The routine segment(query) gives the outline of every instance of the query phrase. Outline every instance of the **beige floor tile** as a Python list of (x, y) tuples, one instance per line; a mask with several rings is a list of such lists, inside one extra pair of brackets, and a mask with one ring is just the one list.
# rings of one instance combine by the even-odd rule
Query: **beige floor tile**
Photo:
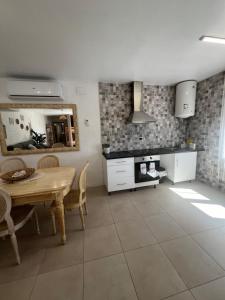
[(21, 259), (21, 264), (19, 265), (16, 264), (16, 259), (12, 249), (11, 250), (6, 256), (0, 257), (0, 284), (17, 280), (24, 278), (29, 277), (35, 276), (38, 273), (41, 262), (42, 261), (44, 256), (45, 250), (34, 249), (25, 251), (20, 251)]
[(64, 299), (67, 300), (82, 300), (83, 292), (83, 265), (78, 265), (43, 274), (38, 276), (34, 289), (32, 293), (31, 300), (41, 300), (39, 299), (58, 300)]
[(211, 256), (215, 259), (217, 263), (225, 269), (225, 250), (224, 252), (225, 246), (225, 228), (219, 228), (221, 229), (216, 229), (199, 233), (192, 236), (199, 245)]
[(116, 224), (117, 230), (122, 246), (125, 251), (137, 248), (156, 243), (156, 239), (154, 237), (152, 233), (144, 221), (145, 220), (141, 220), (136, 220), (128, 221), (117, 223)]
[(103, 226), (110, 225), (114, 223), (111, 212), (107, 204), (99, 206), (89, 206), (88, 210), (88, 214), (85, 218), (85, 225), (87, 229), (89, 228), (93, 228)]
[(167, 300), (195, 300), (191, 293), (188, 291), (184, 292), (183, 292), (177, 295), (167, 298)]
[(110, 225), (108, 226), (95, 228), (93, 229), (89, 229), (85, 230), (84, 247), (84, 257), (85, 261), (86, 261), (99, 258), (106, 256), (112, 255), (118, 253), (122, 251), (120, 244), (120, 242), (116, 232), (116, 229), (114, 225)]
[(141, 217), (136, 208), (132, 203), (130, 200), (118, 198), (116, 201), (111, 200), (110, 202), (110, 206), (113, 218), (115, 222), (120, 222), (134, 219), (141, 218)]
[(191, 206), (191, 204), (187, 201), (181, 197), (180, 197), (169, 189), (165, 190), (167, 191), (162, 191), (158, 198), (158, 202), (165, 211), (168, 211), (181, 208), (190, 208)]
[(196, 300), (224, 300), (225, 298), (225, 278), (223, 278), (210, 282), (207, 284), (192, 289), (192, 293), (193, 293)]
[(175, 267), (177, 271), (184, 281), (188, 288), (191, 288), (198, 285), (217, 278), (223, 275), (224, 271), (202, 250), (197, 243), (193, 241), (190, 237), (185, 237), (162, 243), (161, 246), (168, 257)]
[(168, 212), (170, 216), (172, 216), (177, 224), (178, 224), (183, 228), (185, 232), (191, 234), (206, 230), (211, 229), (218, 227), (218, 226), (212, 218), (203, 213), (195, 207), (190, 207), (192, 208), (186, 208), (174, 210), (172, 210)]
[(151, 230), (158, 241), (159, 242), (161, 242), (180, 237), (186, 235), (184, 231), (170, 216), (166, 214), (159, 214), (161, 215), (157, 215), (145, 218), (147, 224), (150, 226)]
[(103, 300), (107, 299), (118, 300), (137, 300), (133, 284), (129, 273), (128, 268), (123, 255), (119, 254), (115, 255), (101, 259), (85, 263), (84, 268), (84, 300)]
[(151, 199), (151, 197), (147, 198), (147, 197), (143, 198), (138, 198), (134, 200), (133, 199), (133, 203), (137, 209), (139, 213), (143, 216), (149, 216), (159, 214), (164, 212), (164, 211), (160, 205), (157, 199)]
[(44, 258), (40, 266), (39, 274), (40, 273), (44, 273), (58, 269), (73, 265), (82, 263), (83, 261), (83, 232), (76, 232), (71, 237), (71, 234), (67, 236), (67, 243), (64, 245), (58, 245), (54, 247), (46, 249)]
[(179, 276), (174, 268), (158, 245), (154, 245), (130, 251), (125, 254), (127, 259), (128, 263), (137, 293), (139, 300), (152, 300), (161, 299), (180, 292), (186, 289), (186, 288), (182, 280)]
[(22, 280), (16, 281), (9, 283), (1, 285), (0, 286), (0, 298), (3, 300), (15, 300), (13, 299), (20, 300), (26, 300), (30, 299), (31, 292), (33, 288), (35, 282), (35, 278), (34, 277), (30, 277)]

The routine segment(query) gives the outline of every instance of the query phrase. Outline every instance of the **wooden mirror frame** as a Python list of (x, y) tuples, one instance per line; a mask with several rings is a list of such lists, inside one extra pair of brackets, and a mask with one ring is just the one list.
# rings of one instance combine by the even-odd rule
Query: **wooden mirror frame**
[[(34, 104), (16, 103), (18, 104), (10, 103), (0, 103), (0, 142), (2, 155), (7, 156), (15, 155), (34, 154), (36, 154), (57, 152), (80, 151), (79, 136), (78, 121), (76, 104)], [(33, 108), (46, 109), (72, 109), (75, 132), (74, 131), (75, 136), (76, 146), (74, 147), (61, 147), (57, 148), (39, 149), (24, 149), (26, 150), (19, 149), (11, 151), (8, 151), (7, 148), (2, 120), (1, 115), (1, 110), (4, 109), (24, 109), (28, 108), (33, 109)]]

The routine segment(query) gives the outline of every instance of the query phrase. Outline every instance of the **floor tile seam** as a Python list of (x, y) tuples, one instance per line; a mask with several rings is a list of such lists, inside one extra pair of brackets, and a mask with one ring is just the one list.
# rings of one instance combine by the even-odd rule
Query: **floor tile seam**
[[(205, 249), (194, 239), (193, 238), (190, 234), (187, 234), (187, 235), (179, 237), (169, 240), (157, 243), (160, 245), (158, 246), (161, 246), (166, 243), (169, 242), (177, 240), (186, 238), (190, 238), (193, 242), (199, 246), (199, 247), (208, 257), (212, 259), (215, 264), (224, 271), (225, 271), (225, 269), (214, 259), (216, 258), (214, 258), (208, 253), (206, 249)], [(164, 249), (162, 247), (160, 248)]]
[[(145, 220), (150, 217), (144, 217), (144, 221), (150, 230), (150, 231), (153, 235), (157, 242), (157, 244), (158, 242), (159, 244), (163, 242), (159, 241), (156, 235), (156, 233), (155, 235), (150, 225), (150, 224)], [(178, 238), (180, 237), (174, 237), (176, 238), (172, 238), (165, 241), (168, 241), (173, 240)], [(177, 225), (179, 226), (177, 227), (181, 227), (182, 231), (183, 229), (179, 224), (175, 223)], [(185, 235), (183, 235), (183, 237), (187, 235), (188, 235), (184, 230)], [(170, 217), (167, 213), (166, 214)]]
[(199, 246), (201, 250), (209, 256), (214, 262), (217, 266), (221, 268), (224, 273), (223, 277), (224, 275), (225, 277), (225, 268), (220, 265), (218, 261), (217, 263), (217, 261), (206, 249), (205, 250), (203, 246), (190, 235), (191, 240)]
[(74, 267), (85, 264), (83, 262), (79, 262), (81, 263), (72, 264), (59, 268), (55, 269), (42, 273), (37, 274), (36, 276), (39, 277), (43, 276), (47, 274), (55, 272), (59, 272), (59, 271), (68, 269)]
[(189, 291), (191, 295), (192, 295), (193, 299), (197, 300), (197, 299), (193, 293), (193, 292), (190, 288)]
[[(225, 272), (223, 275), (219, 276), (215, 277), (217, 278), (212, 279), (200, 284), (195, 285), (192, 287), (187, 287), (187, 286), (182, 277), (176, 268), (174, 264), (170, 258), (164, 250), (161, 244), (159, 244), (159, 246), (170, 262), (173, 266), (177, 273), (184, 283), (188, 290), (190, 290), (197, 287), (201, 286), (216, 280), (223, 278), (225, 278)], [(215, 264), (220, 267), (217, 263)]]
[(220, 275), (222, 276), (219, 276), (216, 278), (209, 280), (206, 282), (199, 284), (196, 285), (188, 289), (191, 291), (196, 288), (198, 288), (211, 283), (213, 282), (224, 278), (225, 280), (225, 275)]
[(36, 275), (34, 283), (29, 295), (29, 298), (27, 299), (31, 300), (32, 298), (33, 293), (35, 288), (37, 284), (38, 275)]
[(187, 289), (185, 290), (184, 290), (174, 294), (161, 298), (160, 300), (166, 300), (171, 298), (172, 297), (176, 296), (181, 295), (181, 294), (189, 291), (190, 293), (190, 291), (191, 290)]
[(57, 271), (68, 268), (74, 266), (80, 265), (84, 263), (83, 260), (83, 258), (81, 262), (74, 263), (70, 263), (67, 265), (62, 266), (48, 271), (40, 272), (36, 275), (38, 276), (43, 275), (49, 273), (56, 271)]
[(114, 225), (115, 223), (115, 221), (113, 216), (111, 207), (109, 203), (108, 204), (109, 211), (113, 222)]
[[(153, 237), (154, 237), (155, 241), (154, 243), (151, 243), (145, 246), (147, 246), (152, 244), (156, 244), (159, 243), (159, 242), (152, 230), (148, 225), (146, 221), (145, 222), (145, 218), (140, 219), (143, 221), (147, 228), (147, 230), (149, 230)], [(131, 220), (133, 220), (135, 223), (135, 219), (129, 219), (129, 220), (119, 221), (121, 222), (115, 222), (116, 229), (117, 227), (117, 225), (121, 223), (127, 223), (131, 222)], [(139, 248), (146, 247), (144, 246), (139, 246), (141, 247), (137, 247)], [(119, 233), (117, 229), (117, 231), (119, 236)], [(124, 251), (126, 251), (125, 248)]]
[[(45, 248), (40, 251), (44, 251), (43, 258), (42, 258), (40, 263), (38, 265), (37, 272), (36, 270), (35, 274), (26, 276), (24, 276), (21, 278), (15, 280), (3, 282), (4, 283), (0, 283), (0, 286), (6, 284), (8, 284), (13, 283), (18, 281), (27, 279), (35, 277), (36, 278), (39, 274), (40, 267), (45, 255), (46, 250)], [(21, 261), (21, 265), (23, 262), (24, 261)], [(14, 266), (17, 267), (17, 266), (18, 265)]]
[(193, 233), (187, 232), (183, 226), (177, 222), (175, 218), (168, 212), (167, 213), (179, 227), (181, 227), (183, 230), (187, 235), (191, 235), (207, 231), (220, 228), (223, 227), (225, 227), (225, 224), (221, 225), (216, 225), (215, 227), (206, 229), (199, 230)]
[(130, 275), (130, 276), (134, 289), (137, 300), (139, 300), (138, 294), (136, 288), (132, 275), (131, 270), (130, 270), (128, 262), (123, 248), (122, 245), (121, 239), (120, 239), (117, 227), (116, 226), (115, 224), (117, 235), (120, 242), (121, 248), (123, 252), (122, 251), (124, 259), (127, 266), (128, 271)]
[(161, 244), (159, 244), (159, 246), (165, 256), (173, 268), (180, 279), (186, 288), (187, 291), (189, 289), (184, 280), (183, 279), (183, 278), (179, 272), (170, 258), (166, 253), (163, 248)]
[(90, 263), (91, 262), (100, 260), (106, 258), (121, 254), (122, 254), (124, 253), (122, 248), (121, 247), (121, 251), (113, 253), (114, 254), (106, 255), (99, 257), (87, 260), (84, 260), (84, 264)]

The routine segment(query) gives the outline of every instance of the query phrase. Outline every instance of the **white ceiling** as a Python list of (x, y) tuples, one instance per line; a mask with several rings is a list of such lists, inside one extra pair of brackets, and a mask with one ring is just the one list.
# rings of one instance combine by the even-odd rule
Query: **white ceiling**
[(225, 0), (76, 0), (0, 0), (0, 76), (25, 75), (44, 76), (56, 79), (94, 80), (103, 81), (119, 81), (142, 80), (151, 84), (170, 84), (187, 79), (195, 79), (200, 80), (225, 69), (225, 45), (205, 44), (198, 40), (201, 35), (213, 35), (225, 37)]

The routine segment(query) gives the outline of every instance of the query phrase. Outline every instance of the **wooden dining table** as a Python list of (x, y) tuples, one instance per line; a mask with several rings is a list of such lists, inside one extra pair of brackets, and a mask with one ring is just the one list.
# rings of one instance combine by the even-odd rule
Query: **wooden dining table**
[(63, 198), (68, 194), (71, 189), (76, 173), (75, 168), (71, 167), (56, 167), (54, 168), (38, 169), (35, 173), (36, 178), (32, 178), (27, 180), (14, 183), (11, 184), (7, 183), (0, 183), (0, 188), (4, 189), (11, 195), (12, 201), (12, 206), (19, 206), (27, 204), (34, 204), (48, 201), (52, 201), (55, 207), (56, 219), (58, 223), (60, 231), (62, 244), (65, 244), (66, 240), (64, 209)]

